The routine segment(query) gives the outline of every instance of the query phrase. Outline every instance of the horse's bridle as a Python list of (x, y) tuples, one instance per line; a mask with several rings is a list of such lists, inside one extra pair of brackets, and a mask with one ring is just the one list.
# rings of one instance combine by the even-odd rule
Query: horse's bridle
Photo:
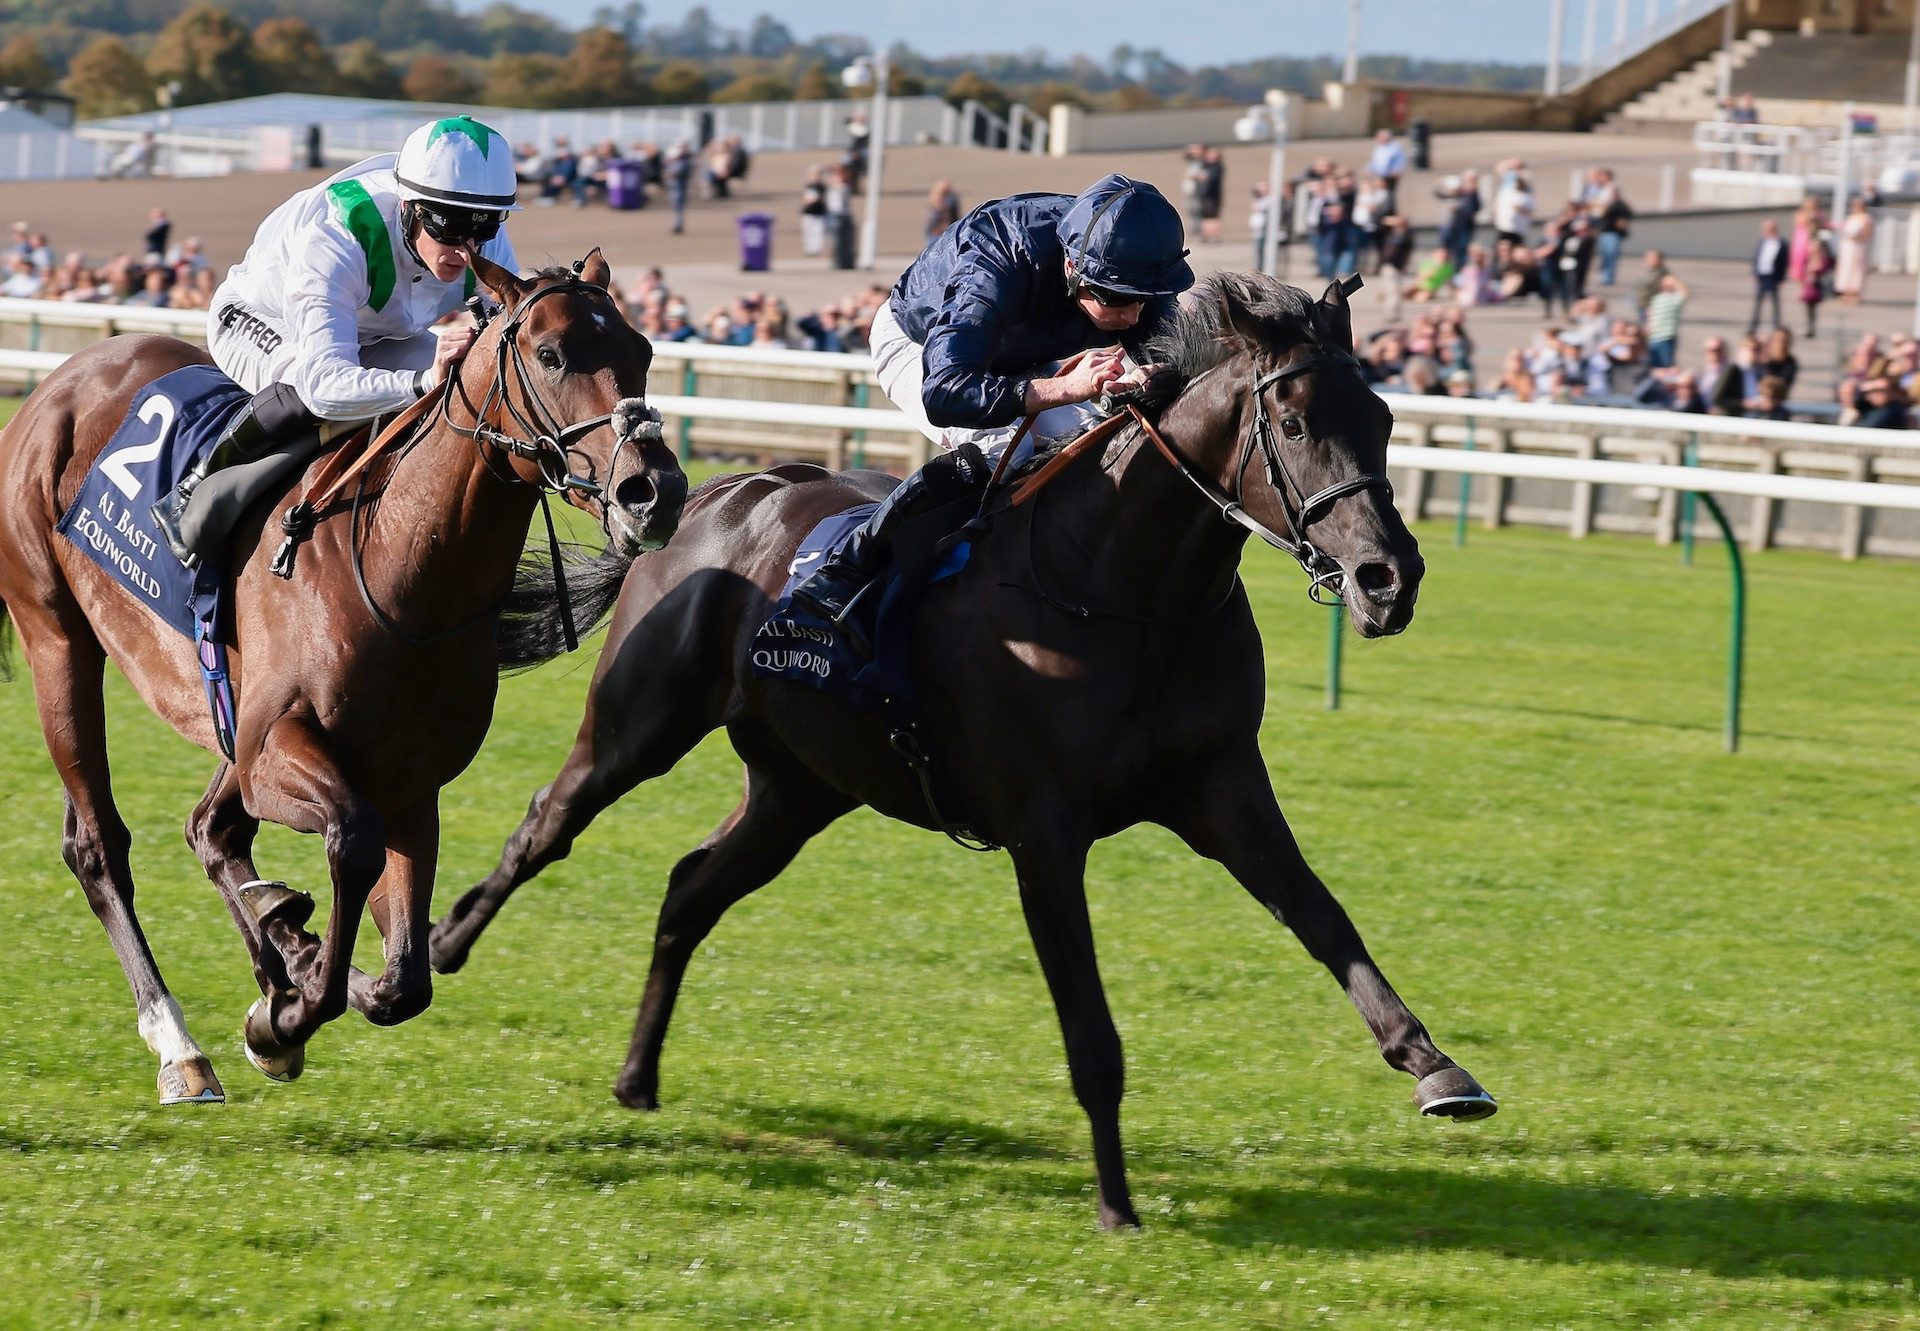
[[(1309, 597), (1318, 604), (1337, 604), (1343, 595), (1344, 574), (1337, 562), (1312, 544), (1307, 529), (1343, 497), (1378, 487), (1392, 496), (1391, 480), (1383, 473), (1362, 473), (1335, 482), (1306, 496), (1285, 462), (1265, 400), (1267, 390), (1274, 385), (1320, 369), (1350, 367), (1358, 371), (1362, 363), (1350, 353), (1322, 350), (1256, 377), (1253, 384), (1253, 418), (1234, 470), (1234, 490), (1230, 497), (1167, 442), (1136, 405), (1129, 410), (1163, 454), (1230, 522), (1236, 523), (1294, 557), (1310, 576)], [(1278, 495), (1291, 535), (1280, 535), (1251, 515), (1244, 502), (1245, 476), (1256, 448), (1262, 453), (1268, 485)]]
[[(536, 302), (552, 294), (582, 292), (607, 297), (604, 289), (573, 276), (535, 289), (510, 311), (497, 339), (495, 372), (485, 397), (476, 408), (460, 393), (475, 417), (472, 427), (460, 425), (451, 416), (452, 391), (442, 396), (441, 417), (448, 428), (476, 442), (534, 463), (541, 489), (550, 494), (572, 489), (602, 500), (615, 489), (619, 454), (617, 447), (609, 465), (615, 472), (605, 485), (570, 473), (570, 457), (578, 441), (636, 407), (644, 407), (643, 399), (623, 399), (613, 411), (565, 426), (560, 425), (534, 385), (516, 337)], [(540, 419), (530, 419), (507, 391), (509, 367), (530, 407)], [(491, 423), (501, 406), (526, 437), (510, 433)], [(643, 422), (658, 424), (658, 414), (646, 408), (639, 413)], [(483, 310), (473, 310), (482, 329), (488, 323)]]

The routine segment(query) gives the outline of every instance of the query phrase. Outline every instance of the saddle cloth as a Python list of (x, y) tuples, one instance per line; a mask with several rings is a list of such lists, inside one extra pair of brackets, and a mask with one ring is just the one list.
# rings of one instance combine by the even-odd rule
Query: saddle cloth
[(943, 550), (925, 537), (928, 532), (950, 533), (974, 511), (975, 500), (968, 499), (911, 520), (894, 539), (895, 563), (883, 576), (881, 586), (864, 594), (851, 611), (872, 647), (871, 658), (861, 653), (838, 627), (792, 599), (792, 593), (880, 507), (871, 502), (825, 517), (802, 539), (788, 568), (788, 579), (781, 594), (752, 640), (748, 663), (753, 677), (786, 679), (804, 683), (867, 709), (892, 703), (911, 708), (913, 696), (908, 660), (910, 615), (925, 587), (960, 573), (968, 561), (972, 543), (963, 540)]
[(121, 425), (89, 471), (77, 496), (55, 527), (110, 576), (117, 585), (173, 629), (195, 642), (222, 748), (231, 756), (233, 705), (226, 669), (226, 641), (232, 636), (224, 605), (227, 569), (205, 560), (193, 571), (181, 566), (159, 533), (150, 511), (218, 440), (228, 422), (253, 396), (213, 366), (191, 365), (162, 376), (137, 393)]

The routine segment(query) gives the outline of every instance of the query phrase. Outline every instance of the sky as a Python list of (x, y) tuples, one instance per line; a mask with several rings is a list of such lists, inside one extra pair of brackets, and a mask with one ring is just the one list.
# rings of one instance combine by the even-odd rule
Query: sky
[[(882, 46), (901, 40), (925, 55), (1042, 50), (1057, 58), (1081, 52), (1102, 60), (1120, 43), (1159, 50), (1189, 67), (1269, 55), (1343, 54), (1346, 48), (1349, 6), (1341, 0), (1203, 0), (1188, 8), (1167, 0), (1057, 0), (1049, 4), (1017, 0), (706, 0), (706, 8), (720, 25), (744, 30), (761, 12), (774, 15), (802, 40), (825, 33), (857, 33)], [(1361, 53), (1532, 63), (1542, 61), (1547, 40), (1549, 0), (1361, 0)], [(584, 22), (601, 0), (515, 0), (576, 27)], [(678, 22), (696, 0), (645, 0), (648, 26)], [(1610, 34), (1615, 0), (1570, 0), (1569, 27), (1577, 29), (1584, 4), (1597, 4), (1602, 34)], [(461, 10), (478, 11), (488, 0), (455, 0)], [(1639, 0), (1632, 0), (1635, 18), (1646, 12)], [(1664, 12), (1674, 1), (1656, 0)]]

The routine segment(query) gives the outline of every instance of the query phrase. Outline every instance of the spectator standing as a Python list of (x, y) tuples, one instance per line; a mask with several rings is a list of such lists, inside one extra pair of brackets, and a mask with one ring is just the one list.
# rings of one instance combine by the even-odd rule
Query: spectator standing
[(1660, 289), (1649, 304), (1646, 327), (1648, 364), (1656, 369), (1675, 365), (1681, 317), (1688, 294), (1688, 287), (1676, 274), (1668, 273), (1662, 278)]
[(1874, 229), (1873, 217), (1864, 198), (1855, 197), (1851, 202), (1847, 213), (1840, 226), (1837, 258), (1833, 280), (1835, 294), (1843, 303), (1856, 304), (1861, 298), (1867, 273), (1869, 248)]
[(1616, 281), (1619, 257), (1623, 244), (1629, 233), (1633, 214), (1620, 189), (1610, 168), (1598, 167), (1589, 170), (1589, 182), (1584, 201), (1597, 231), (1596, 244), (1601, 267), (1601, 283), (1610, 288)]
[(1535, 200), (1524, 163), (1515, 158), (1501, 164), (1499, 182), (1493, 201), (1493, 222), (1497, 239), (1505, 239), (1515, 246), (1527, 245), (1533, 221)]
[(1649, 249), (1644, 254), (1645, 274), (1638, 288), (1635, 306), (1640, 318), (1644, 320), (1646, 310), (1654, 295), (1658, 293), (1661, 280), (1668, 272), (1663, 250)]
[(682, 140), (674, 146), (664, 166), (665, 185), (674, 218), (670, 229), (672, 234), (684, 233), (685, 213), (694, 167), (694, 153), (690, 142)]
[(1189, 232), (1198, 237), (1202, 228), (1202, 200), (1205, 170), (1205, 146), (1198, 143), (1191, 143), (1183, 151), (1183, 163), (1181, 187), (1183, 209), (1187, 218)]
[(1778, 222), (1770, 217), (1761, 223), (1761, 237), (1755, 251), (1752, 266), (1755, 289), (1754, 300), (1748, 331), (1750, 335), (1760, 327), (1762, 305), (1770, 302), (1772, 311), (1772, 326), (1779, 326), (1782, 322), (1779, 296), (1780, 288), (1787, 276), (1789, 264), (1788, 245), (1781, 236)]
[(1354, 201), (1352, 218), (1358, 233), (1358, 253), (1372, 262), (1373, 268), (1377, 269), (1379, 249), (1384, 233), (1383, 220), (1392, 211), (1393, 194), (1381, 178), (1369, 173), (1358, 188)]
[(853, 175), (843, 162), (828, 173), (826, 195), (827, 230), (833, 255), (832, 262), (835, 268), (852, 268), (856, 262), (852, 203), (854, 192)]
[(962, 212), (960, 199), (950, 180), (941, 179), (935, 181), (929, 192), (928, 209), (924, 231), (925, 241), (930, 242), (959, 220)]
[(1803, 259), (1798, 295), (1805, 311), (1806, 335), (1810, 339), (1816, 336), (1817, 310), (1827, 295), (1827, 285), (1833, 266), (1833, 257), (1829, 239), (1831, 232), (1823, 230), (1815, 233)]
[(1224, 198), (1224, 158), (1219, 148), (1209, 147), (1203, 150), (1200, 179), (1200, 238), (1204, 243), (1217, 244), (1222, 238), (1221, 214)]
[(857, 194), (861, 186), (867, 166), (871, 132), (866, 120), (865, 111), (855, 110), (847, 121), (848, 145), (840, 164), (846, 168), (850, 189)]
[(1383, 128), (1377, 132), (1366, 166), (1366, 172), (1383, 183), (1387, 193), (1384, 211), (1397, 211), (1397, 193), (1400, 181), (1407, 167), (1407, 152), (1391, 129)]
[(1379, 272), (1385, 318), (1391, 322), (1399, 317), (1406, 274), (1411, 264), (1413, 236), (1405, 218), (1396, 213), (1390, 213), (1382, 219), (1379, 248)]
[(1463, 172), (1452, 192), (1444, 197), (1449, 199), (1448, 215), (1439, 241), (1447, 251), (1455, 271), (1464, 265), (1482, 204), (1477, 171), (1470, 169)]
[(803, 253), (808, 256), (818, 256), (826, 250), (827, 218), (825, 167), (818, 165), (811, 167), (801, 192), (800, 221)]
[(150, 256), (149, 262), (158, 262), (166, 253), (171, 232), (171, 222), (166, 209), (162, 207), (154, 207), (150, 212), (149, 225), (143, 236), (143, 254)]
[(1803, 199), (1795, 215), (1793, 228), (1789, 239), (1787, 279), (1797, 284), (1804, 281), (1808, 257), (1815, 246), (1824, 224), (1822, 212), (1818, 200), (1810, 196)]

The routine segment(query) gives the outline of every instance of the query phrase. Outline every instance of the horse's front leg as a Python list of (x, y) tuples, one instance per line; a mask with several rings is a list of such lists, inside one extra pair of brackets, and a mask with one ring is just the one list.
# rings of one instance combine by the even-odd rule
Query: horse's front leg
[(249, 805), (257, 816), (302, 832), (323, 834), (334, 890), (332, 907), (311, 972), (295, 971), (298, 986), (261, 999), (250, 1010), (244, 1027), (249, 1059), (271, 1078), (288, 1081), (300, 1074), (306, 1043), (320, 1026), (342, 1014), (347, 1007), (353, 948), (362, 911), (386, 864), (386, 837), (380, 816), (354, 792), (317, 734), (301, 719), (288, 716), (273, 724), (260, 753), (243, 774)]
[(1100, 1222), (1103, 1228), (1136, 1227), (1140, 1224), (1131, 1203), (1119, 1126), (1120, 1107), (1124, 1089), (1124, 1064), (1120, 1038), (1112, 1018), (1098, 970), (1084, 884), (1086, 846), (1025, 838), (1011, 852), (1017, 872), (1023, 911), (1036, 952), (1056, 1006), (1075, 1095), (1089, 1119), (1095, 1160)]
[(1388, 1064), (1416, 1078), (1416, 1102), (1424, 1114), (1476, 1119), (1492, 1115), (1498, 1106), (1470, 1075), (1437, 1049), (1427, 1031), (1386, 980), (1368, 952), (1349, 916), (1305, 861), (1275, 799), (1264, 761), (1255, 748), (1235, 757), (1218, 760), (1198, 780), (1186, 783), (1166, 824), (1198, 852), (1223, 864), (1250, 894), (1293, 931), (1312, 956), (1331, 971), (1370, 1028)]
[(376, 1025), (394, 1025), (418, 1015), (431, 1003), (432, 987), (428, 947), (431, 901), (437, 862), (440, 827), (436, 799), (429, 799), (417, 808), (387, 819), (386, 868), (370, 897), (370, 911), (385, 943), (385, 969), (364, 991), (352, 994), (352, 1005)]

